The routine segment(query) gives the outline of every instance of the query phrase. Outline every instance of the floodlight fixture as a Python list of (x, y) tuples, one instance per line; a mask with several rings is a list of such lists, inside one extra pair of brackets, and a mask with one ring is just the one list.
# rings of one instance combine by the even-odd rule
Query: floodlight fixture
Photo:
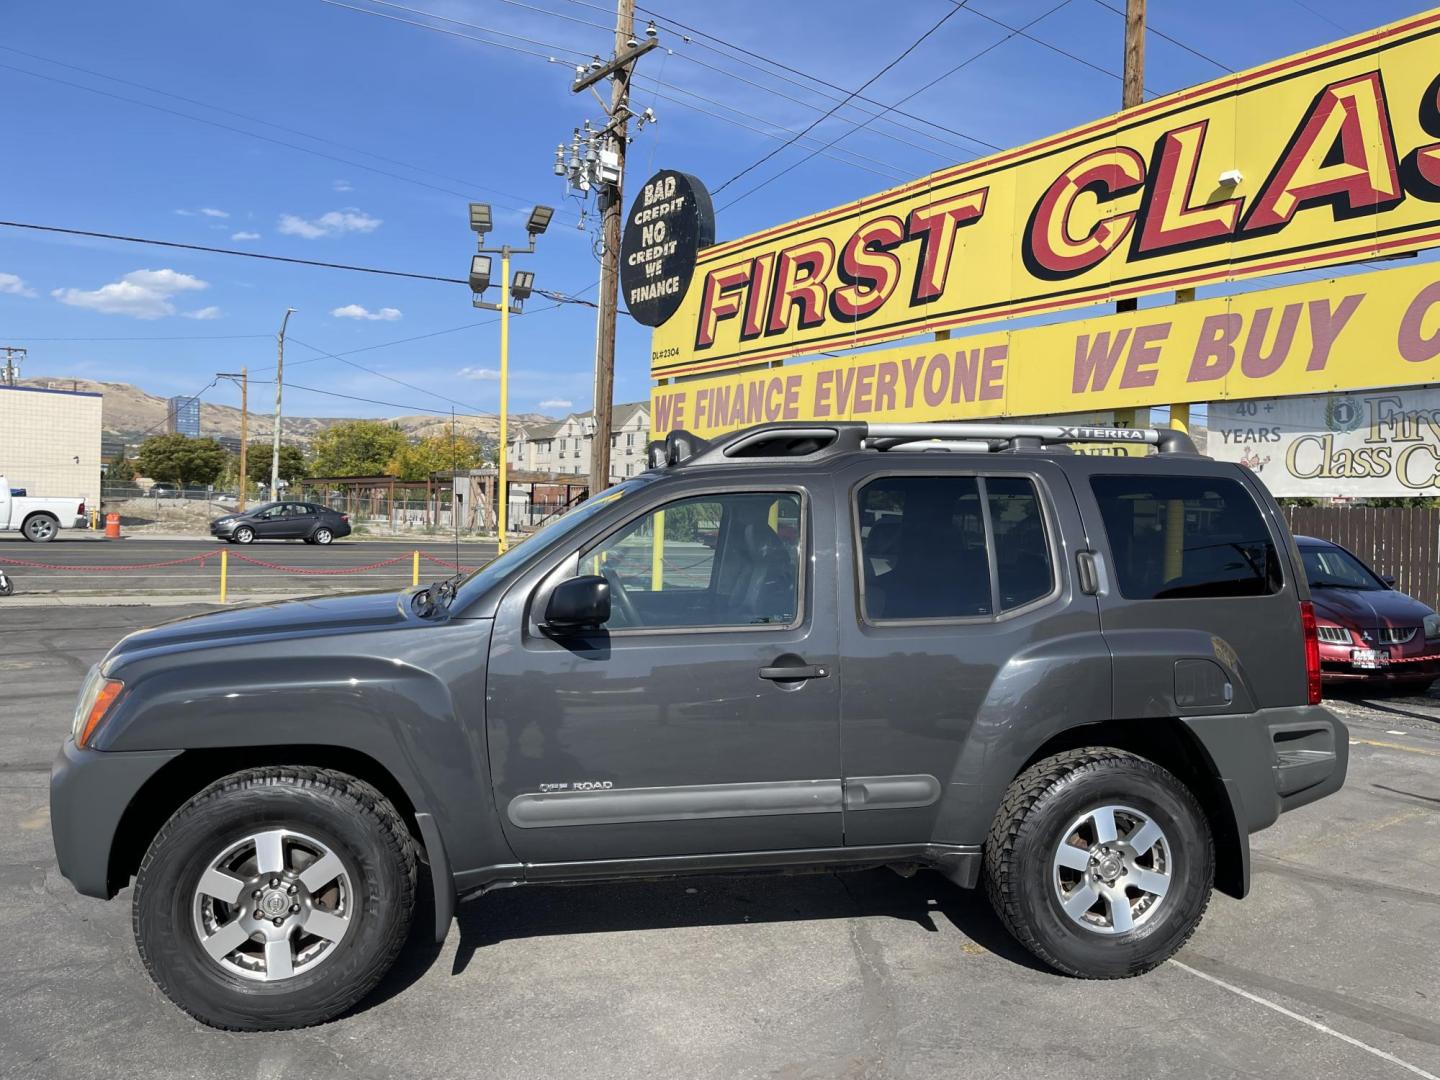
[(492, 261), (489, 255), (472, 255), (468, 280), (472, 293), (477, 295), (485, 292), (491, 284), (491, 269)]
[(514, 273), (510, 292), (513, 299), (519, 302), (523, 302), (533, 294), (535, 276), (532, 271), (522, 270), (516, 270)]
[(532, 211), (526, 226), (527, 232), (532, 237), (542, 234), (547, 230), (555, 213), (554, 208), (537, 204)]
[(490, 204), (482, 203), (470, 203), (470, 226), (473, 231), (482, 236), (491, 231), (492, 227), (492, 216)]

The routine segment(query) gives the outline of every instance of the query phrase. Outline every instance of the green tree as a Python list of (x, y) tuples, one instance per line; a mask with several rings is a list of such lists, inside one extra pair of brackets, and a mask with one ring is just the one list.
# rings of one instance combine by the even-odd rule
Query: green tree
[(215, 439), (192, 438), (179, 434), (149, 436), (142, 444), (137, 455), (137, 465), (140, 473), (153, 479), (180, 484), (213, 484), (225, 468), (228, 454)]
[(122, 447), (110, 464), (106, 472), (106, 480), (113, 482), (125, 482), (132, 481), (136, 473), (134, 465), (127, 457)]
[(412, 443), (406, 442), (395, 454), (385, 468), (386, 473), (403, 480), (424, 480), (433, 473), (476, 468), (481, 462), (481, 450), (474, 440), (463, 436), (436, 435)]
[[(247, 471), (250, 482), (256, 484), (268, 484), (270, 480), (273, 454), (273, 443), (252, 442), (249, 446), (247, 457)], [(303, 451), (298, 446), (281, 443), (279, 460), (279, 477), (291, 485), (309, 475)]]
[(322, 431), (314, 440), (311, 474), (317, 476), (374, 476), (384, 474), (386, 468), (407, 441), (403, 433), (393, 425), (375, 421), (359, 420), (338, 423)]

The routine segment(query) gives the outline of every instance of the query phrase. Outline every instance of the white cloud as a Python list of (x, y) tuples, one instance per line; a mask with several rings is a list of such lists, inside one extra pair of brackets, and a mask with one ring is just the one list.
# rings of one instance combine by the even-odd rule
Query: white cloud
[(333, 182), (332, 187), (334, 191), (342, 193), (349, 192), (354, 190), (353, 184), (347, 180), (342, 179), (338, 179)]
[(202, 215), (214, 218), (230, 218), (229, 212), (220, 209), (212, 208), (201, 208), (198, 212)]
[(572, 408), (573, 404), (572, 400), (562, 399), (552, 399), (539, 402), (537, 407), (543, 409), (568, 409)]
[(352, 207), (328, 212), (320, 217), (312, 220), (289, 214), (281, 215), (277, 228), (280, 233), (310, 239), (353, 232), (371, 233), (382, 224), (381, 220)]
[(8, 294), (31, 298), (37, 295), (34, 289), (27, 286), (22, 278), (17, 275), (9, 273), (0, 272), (0, 294)]
[(211, 305), (187, 312), (181, 313), (187, 318), (198, 320), (211, 320), (220, 318), (222, 314), (221, 309), (217, 306)]
[(372, 312), (359, 304), (350, 304), (331, 310), (332, 317), (374, 321), (396, 321), (402, 317), (402, 313), (399, 309), (392, 307), (384, 307)]
[(207, 289), (208, 283), (190, 275), (167, 269), (155, 270), (138, 270), (125, 275), (119, 281), (108, 283), (95, 290), (83, 290), (75, 288), (54, 289), (51, 295), (62, 303), (107, 314), (119, 314), (141, 319), (154, 319), (176, 314), (172, 298), (179, 293)]
[(187, 209), (176, 209), (174, 213), (181, 216), (187, 216), (185, 217), (195, 216), (195, 212)]
[(241, 230), (232, 234), (231, 239), (237, 241), (242, 241), (259, 239), (261, 235), (258, 232)]
[(479, 381), (493, 381), (499, 379), (499, 371), (486, 368), (475, 368), (467, 367), (461, 369), (457, 374), (460, 378)]

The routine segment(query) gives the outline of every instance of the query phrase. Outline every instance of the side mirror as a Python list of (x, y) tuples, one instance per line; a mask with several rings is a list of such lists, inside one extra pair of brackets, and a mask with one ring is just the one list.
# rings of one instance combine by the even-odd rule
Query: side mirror
[(610, 586), (603, 577), (592, 575), (573, 577), (560, 582), (551, 593), (546, 609), (545, 625), (552, 630), (565, 631), (599, 627), (608, 621), (611, 615)]
[(1381, 575), (1381, 579), (1385, 585), (1391, 588), (1394, 588), (1397, 580), (1395, 575)]

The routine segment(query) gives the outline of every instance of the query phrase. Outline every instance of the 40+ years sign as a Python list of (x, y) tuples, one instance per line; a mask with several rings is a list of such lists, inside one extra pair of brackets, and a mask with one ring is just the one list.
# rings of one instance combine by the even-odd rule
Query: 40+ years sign
[(1428, 388), (1218, 403), (1210, 408), (1208, 454), (1217, 459), (1237, 462), (1254, 470), (1277, 497), (1365, 497), (1432, 496), (1440, 494), (1440, 390)]
[(936, 173), (886, 192), (700, 252), (693, 283), (652, 339), (652, 373), (656, 378), (726, 371), (794, 356), (879, 344), (940, 330), (1210, 283), (1291, 271), (1440, 244), (1440, 9), (1171, 95), (1060, 135)]

